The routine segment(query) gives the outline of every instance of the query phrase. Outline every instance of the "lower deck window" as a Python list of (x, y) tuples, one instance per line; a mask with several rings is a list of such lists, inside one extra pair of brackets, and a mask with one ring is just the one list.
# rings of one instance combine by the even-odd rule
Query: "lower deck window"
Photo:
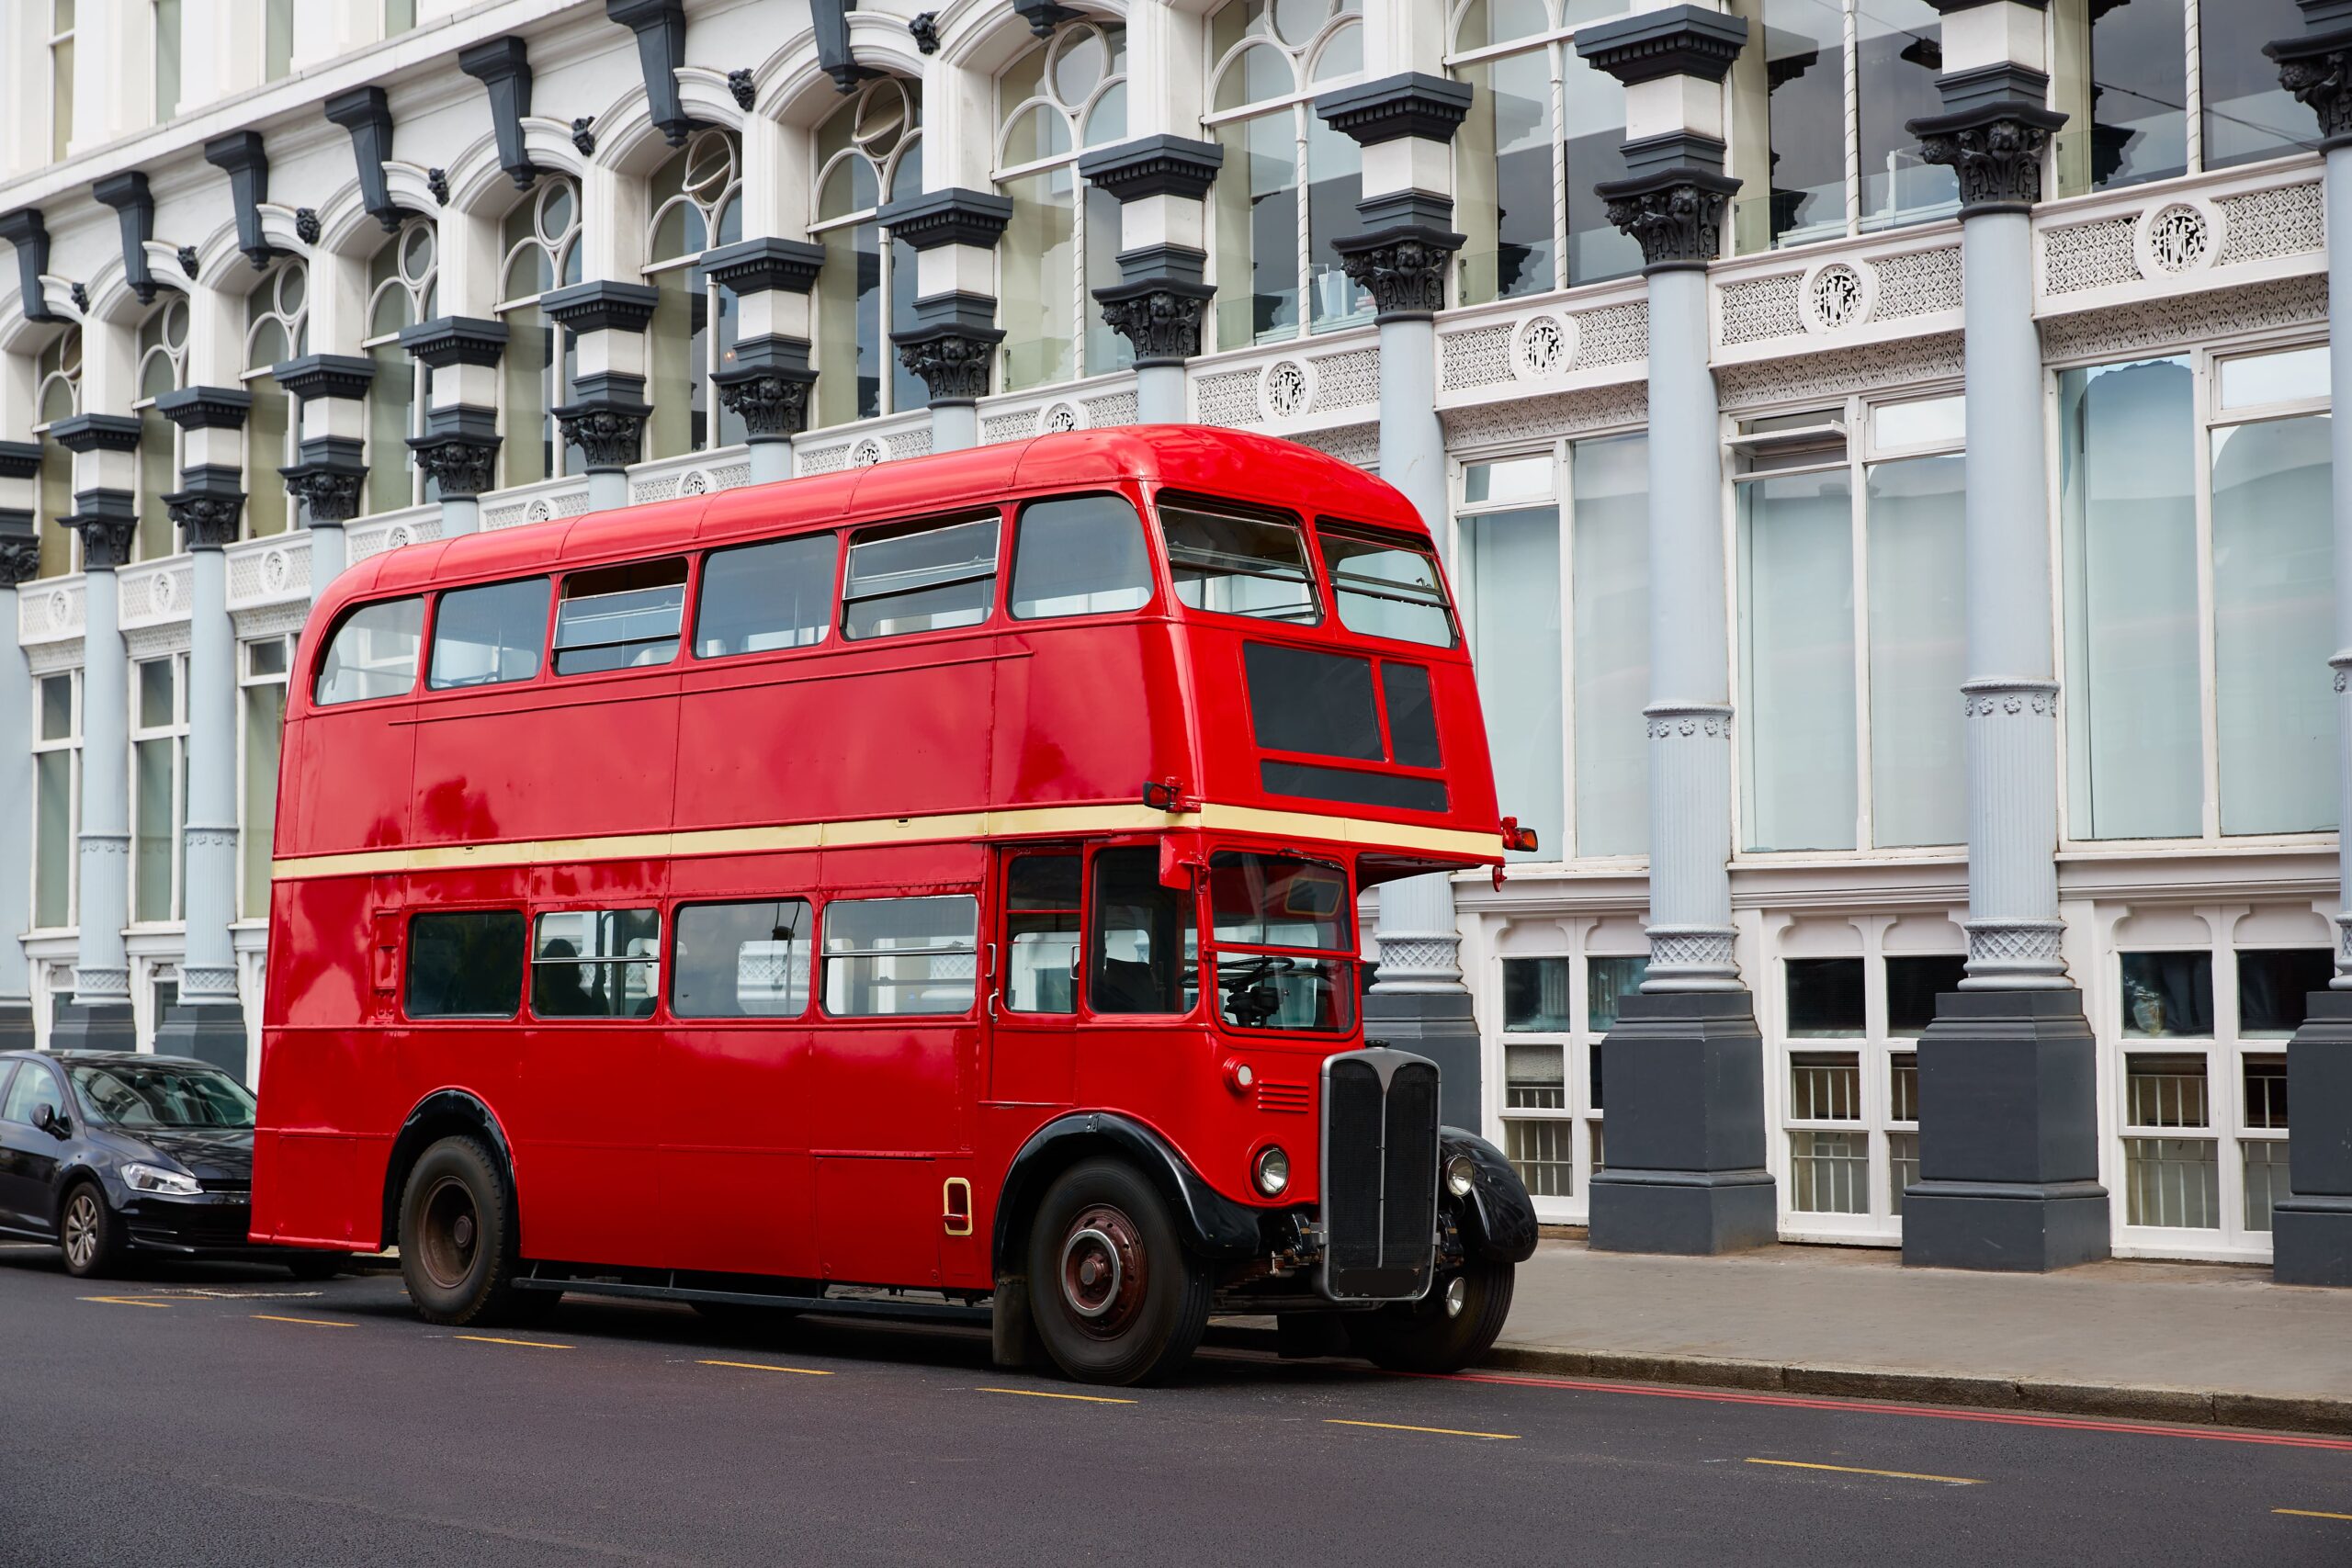
[(810, 908), (806, 900), (786, 898), (682, 907), (676, 911), (671, 1010), (676, 1016), (696, 1018), (797, 1018), (807, 1010), (810, 965), (809, 940), (813, 928)]
[(518, 910), (471, 910), (417, 914), (409, 922), (405, 989), (407, 1014), (413, 1018), (514, 1018), (520, 1006), (525, 959), (525, 916)]
[(531, 966), (532, 1012), (542, 1018), (642, 1018), (651, 1016), (659, 991), (659, 913), (650, 908), (551, 912), (538, 917)]
[(951, 897), (835, 901), (824, 908), (824, 1011), (837, 1017), (963, 1014), (969, 1010), (976, 996), (978, 903), (972, 897)]

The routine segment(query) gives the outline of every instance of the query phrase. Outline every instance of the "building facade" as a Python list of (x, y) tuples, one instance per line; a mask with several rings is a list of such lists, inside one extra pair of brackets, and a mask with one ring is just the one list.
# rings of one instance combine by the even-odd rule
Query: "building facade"
[[(1903, 1241), (1906, 1187), (1955, 1215), (1984, 1199), (2062, 1237), (2049, 1252), (2266, 1260), (2289, 1173), (2288, 1046), (2338, 952), (2338, 619), (2326, 172), (2331, 87), (2291, 96), (2265, 44), (2330, 26), (2328, 0), (23, 0), (0, 34), (0, 231), (17, 260), (0, 315), (0, 1034), (183, 1048), (254, 1066), (283, 683), (311, 596), (345, 563), (444, 536), (1047, 432), (1168, 419), (1263, 430), (1379, 469), (1420, 507), (1444, 543), (1483, 685), (1503, 804), (1539, 836), (1506, 876), (1389, 889), (1374, 937), (1383, 1027), (1428, 1044), (1552, 1218), (1638, 1245)], [(1980, 1126), (1921, 1161), (1922, 1037), (2032, 1016), (2033, 1082), (1928, 1083), (2053, 1134), (2073, 1165), (2005, 1173)], [(1962, 979), (2016, 1011), (1951, 1010)]]

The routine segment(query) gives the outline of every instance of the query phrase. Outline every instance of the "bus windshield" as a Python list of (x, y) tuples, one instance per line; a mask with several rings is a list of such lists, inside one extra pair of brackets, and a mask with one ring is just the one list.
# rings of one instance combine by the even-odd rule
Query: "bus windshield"
[(1220, 1018), (1228, 1025), (1244, 1029), (1334, 1032), (1352, 1024), (1352, 928), (1347, 877), (1338, 867), (1289, 856), (1220, 851), (1211, 856), (1209, 877)]

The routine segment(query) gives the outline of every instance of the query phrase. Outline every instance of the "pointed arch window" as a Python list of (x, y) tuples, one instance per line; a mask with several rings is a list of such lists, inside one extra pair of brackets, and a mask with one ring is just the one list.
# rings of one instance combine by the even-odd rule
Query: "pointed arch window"
[(500, 425), (503, 486), (525, 485), (564, 473), (565, 450), (557, 434), (553, 408), (567, 400), (575, 360), (567, 334), (538, 306), (542, 294), (582, 280), (580, 241), (581, 204), (577, 186), (568, 178), (544, 176), (503, 220), (499, 313), (507, 327)]
[(297, 258), (282, 261), (248, 293), (243, 381), (252, 397), (245, 436), (246, 532), (254, 537), (283, 532), (289, 525), (288, 499), (279, 469), (299, 460), (300, 402), (280, 388), (271, 372), (275, 364), (307, 353), (308, 280), (306, 265)]
[(162, 498), (177, 488), (180, 457), (179, 431), (153, 410), (156, 398), (185, 386), (190, 309), (185, 298), (169, 290), (150, 310), (139, 329), (133, 411), (141, 422), (138, 467), (136, 559), (154, 560), (177, 551), (177, 532)]
[[(53, 440), (42, 439), (39, 482), (39, 515), (48, 525), (40, 530), (40, 576), (62, 576), (79, 570), (79, 538), (62, 525), (62, 519), (73, 512), (73, 455)], [(52, 424), (81, 412), (82, 338), (80, 326), (68, 326), (38, 352), (35, 361), (36, 439), (43, 437)]]
[(873, 215), (885, 201), (920, 194), (922, 186), (920, 85), (894, 78), (869, 81), (820, 126), (815, 141), (815, 208), (808, 232), (827, 252), (815, 293), (814, 362), (819, 371), (813, 424), (824, 425), (928, 407), (928, 392), (922, 380), (900, 365), (888, 337), (894, 325), (910, 320), (918, 278), (913, 247), (885, 234)]
[(720, 408), (711, 378), (732, 355), (737, 336), (737, 307), (732, 294), (695, 270), (704, 250), (741, 239), (741, 153), (734, 132), (706, 128), (653, 175), (645, 280), (657, 288), (660, 297), (650, 332), (648, 458), (662, 458), (741, 442), (747, 434), (740, 417)]
[(369, 263), (369, 293), (364, 349), (377, 370), (368, 391), (366, 510), (370, 513), (395, 510), (437, 499), (437, 486), (415, 467), (407, 439), (423, 434), (431, 381), (431, 368), (412, 358), (400, 345), (400, 331), (437, 316), (437, 232), (431, 219), (412, 218), (380, 245)]
[(1132, 346), (1102, 323), (1090, 291), (1119, 283), (1120, 205), (1115, 196), (1079, 181), (1076, 164), (1080, 150), (1124, 140), (1126, 125), (1126, 43), (1122, 24), (1091, 21), (1065, 27), (1008, 67), (998, 81), (1000, 126), (994, 179), (1013, 203), (1013, 215), (1000, 247), (1000, 320), (1006, 332), (1003, 385), (1011, 390), (1117, 370), (1132, 361)]

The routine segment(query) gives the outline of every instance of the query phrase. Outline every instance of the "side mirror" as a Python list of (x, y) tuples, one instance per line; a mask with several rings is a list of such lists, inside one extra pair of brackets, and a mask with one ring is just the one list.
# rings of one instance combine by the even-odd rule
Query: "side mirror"
[(73, 1134), (72, 1123), (57, 1108), (43, 1104), (35, 1111), (34, 1126), (59, 1140), (69, 1139)]

